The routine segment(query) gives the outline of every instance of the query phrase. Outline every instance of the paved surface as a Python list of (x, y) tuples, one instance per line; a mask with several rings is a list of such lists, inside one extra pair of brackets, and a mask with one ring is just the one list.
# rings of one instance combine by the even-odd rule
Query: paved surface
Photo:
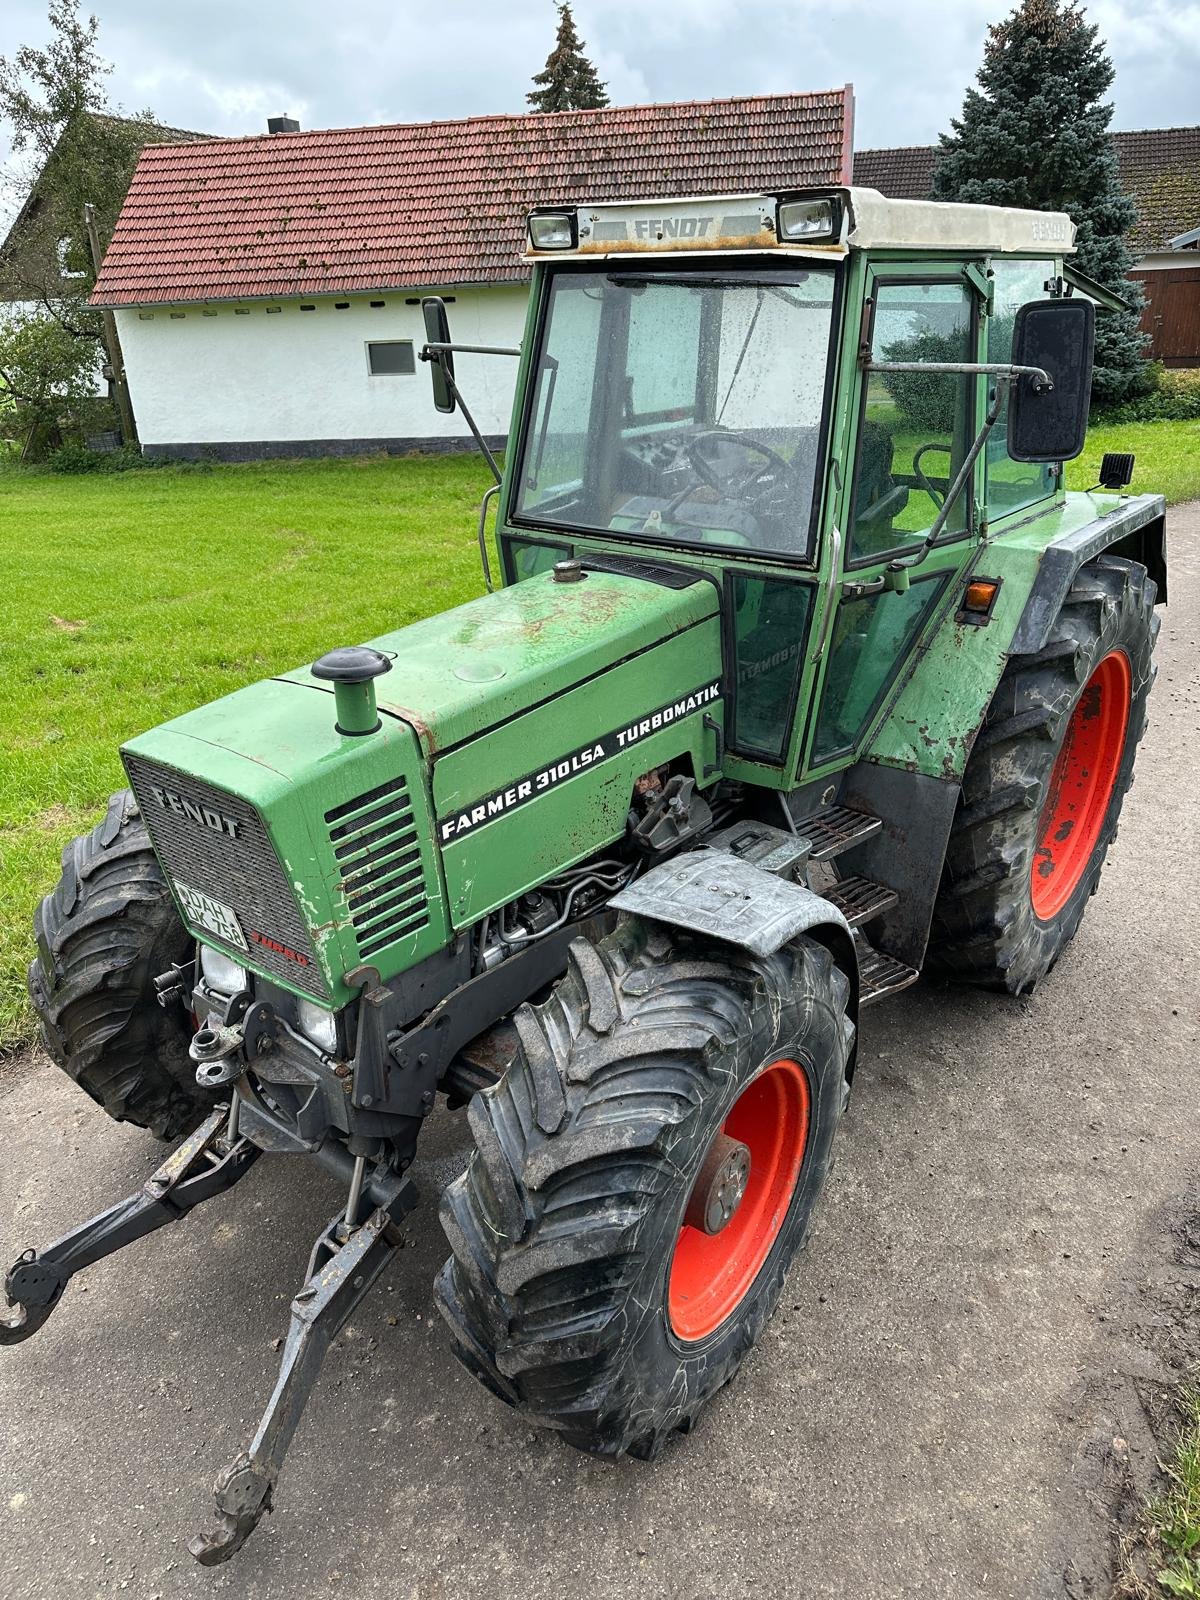
[[(445, 1248), (431, 1212), (409, 1219), (410, 1247), (333, 1351), (281, 1485), (278, 1508), (232, 1566), (209, 1574), (192, 1565), (183, 1543), (208, 1520), (211, 1475), (248, 1437), (271, 1385), (289, 1297), (338, 1194), (312, 1167), (264, 1160), (241, 1187), (180, 1227), (90, 1271), (34, 1340), (0, 1354), (0, 1595), (6, 1600), (104, 1595), (588, 1596), (1013, 1597), (1107, 1594), (1111, 1511), (1126, 1480), (1145, 1482), (1154, 1456), (1146, 1401), (1186, 1340), (1186, 1297), (1200, 1298), (1197, 809), (1200, 781), (1200, 513), (1173, 514), (1174, 586), (1140, 772), (1101, 890), (1073, 947), (1038, 996), (1021, 1002), (917, 988), (867, 1019), (863, 1058), (835, 1172), (808, 1250), (762, 1343), (699, 1429), (653, 1465), (597, 1463), (530, 1429), (479, 1389), (451, 1358), (429, 1292)], [(160, 1156), (152, 1139), (105, 1122), (55, 1070), (31, 1058), (0, 1075), (0, 1249), (6, 1259), (136, 1186)], [(465, 1160), (463, 1120), (440, 1115), (430, 1131), (425, 1187), (434, 1188)]]

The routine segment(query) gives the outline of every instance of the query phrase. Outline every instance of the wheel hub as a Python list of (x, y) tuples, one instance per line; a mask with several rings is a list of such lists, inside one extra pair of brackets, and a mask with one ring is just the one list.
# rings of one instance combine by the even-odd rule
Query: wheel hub
[(713, 1142), (693, 1188), (683, 1222), (710, 1236), (718, 1234), (728, 1225), (744, 1198), (750, 1174), (751, 1154), (749, 1146), (721, 1132)]

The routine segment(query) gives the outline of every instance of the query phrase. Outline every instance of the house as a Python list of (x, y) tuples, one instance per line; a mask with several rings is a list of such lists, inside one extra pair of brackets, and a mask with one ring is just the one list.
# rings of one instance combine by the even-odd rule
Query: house
[[(525, 215), (535, 204), (830, 185), (849, 182), (853, 99), (850, 86), (829, 92), (307, 132), (295, 128), (268, 135), (147, 148), (139, 161), (93, 294), (93, 303), (114, 310), (143, 450), (160, 456), (242, 459), (468, 446), (462, 416), (433, 410), (427, 371), (416, 358), (424, 339), (421, 297), (436, 292), (447, 300), (453, 339), (461, 343), (514, 348), (523, 335), (529, 269), (521, 262)], [(456, 377), (485, 436), (498, 443), (507, 434), (517, 363), (501, 356), (463, 356), (457, 360)]]
[[(82, 217), (67, 219), (56, 215), (54, 201), (56, 169), (70, 141), (92, 149), (103, 141), (118, 168), (126, 161), (123, 173), (117, 172), (117, 195), (132, 174), (137, 154), (148, 142), (167, 143), (203, 139), (206, 135), (112, 115), (84, 112), (73, 126), (65, 128), (31, 185), (29, 191), (0, 245), (0, 302), (33, 304), (74, 293), (80, 279), (90, 277), (90, 262), (80, 257)], [(116, 203), (111, 216), (101, 219), (102, 226), (115, 222)], [(91, 197), (102, 202), (100, 192)]]
[[(1113, 133), (1121, 181), (1135, 202), (1139, 216), (1129, 238), (1138, 258), (1129, 276), (1144, 284), (1145, 304), (1141, 326), (1150, 338), (1148, 353), (1170, 367), (1200, 366), (1200, 266), (1196, 242), (1200, 235), (1200, 126)], [(855, 152), (854, 182), (873, 187), (894, 198), (928, 198), (938, 151), (931, 145)]]

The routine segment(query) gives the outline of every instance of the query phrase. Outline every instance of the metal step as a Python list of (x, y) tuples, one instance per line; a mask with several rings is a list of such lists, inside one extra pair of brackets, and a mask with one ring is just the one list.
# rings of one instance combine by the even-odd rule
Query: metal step
[(883, 826), (879, 817), (844, 806), (832, 806), (796, 822), (796, 833), (810, 840), (812, 847), (810, 859), (816, 861), (829, 859), (873, 837)]
[(873, 1004), (894, 994), (914, 983), (919, 975), (917, 970), (882, 952), (860, 943), (860, 1006)]
[(894, 890), (861, 876), (849, 876), (839, 880), (825, 891), (825, 897), (842, 911), (851, 927), (858, 927), (896, 905), (900, 897)]

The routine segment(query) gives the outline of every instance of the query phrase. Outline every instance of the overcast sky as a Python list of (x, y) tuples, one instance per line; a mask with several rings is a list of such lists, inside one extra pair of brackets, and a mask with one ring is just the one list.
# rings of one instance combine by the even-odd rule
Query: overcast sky
[[(149, 106), (164, 123), (221, 136), (264, 131), (267, 116), (289, 112), (308, 128), (525, 111), (525, 92), (552, 45), (555, 22), (552, 0), (451, 0), (437, 8), (400, 0), (197, 0), (98, 0), (103, 52), (115, 65), (110, 94), (126, 110)], [(987, 24), (1007, 10), (1006, 0), (906, 0), (658, 0), (577, 0), (576, 21), (615, 105), (826, 88), (852, 81), (857, 96), (856, 148), (932, 142), (957, 109), (978, 62)], [(1114, 128), (1168, 127), (1200, 121), (1200, 0), (1100, 0), (1088, 8), (1109, 44), (1116, 69)], [(0, 55), (46, 37), (45, 0), (0, 0)]]

